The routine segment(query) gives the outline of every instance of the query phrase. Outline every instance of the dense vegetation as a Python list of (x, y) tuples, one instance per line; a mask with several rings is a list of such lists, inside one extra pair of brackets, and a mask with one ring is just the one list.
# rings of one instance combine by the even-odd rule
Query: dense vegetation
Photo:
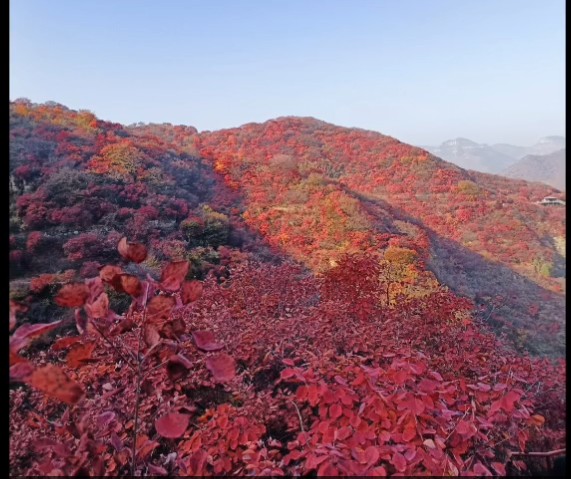
[(285, 474), (354, 475), (430, 474), (435, 475), (525, 473), (547, 467), (549, 459), (525, 454), (565, 447), (564, 299), (560, 277), (564, 276), (565, 215), (561, 208), (542, 208), (532, 202), (554, 192), (547, 187), (463, 170), (419, 150), (377, 133), (341, 128), (311, 119), (287, 118), (211, 133), (173, 125), (118, 125), (54, 104), (35, 105), (22, 100), (11, 104), (10, 155), (11, 436), (10, 459), (14, 473), (37, 475), (124, 475), (134, 470), (147, 475)]

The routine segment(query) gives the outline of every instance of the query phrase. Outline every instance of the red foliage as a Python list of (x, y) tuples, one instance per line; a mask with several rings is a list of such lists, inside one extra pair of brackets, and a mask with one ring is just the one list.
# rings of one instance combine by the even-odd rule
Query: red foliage
[(131, 261), (136, 263), (140, 263), (146, 259), (147, 255), (147, 248), (143, 245), (138, 243), (128, 242), (126, 237), (123, 237), (119, 242), (118, 246), (118, 250), (121, 256), (127, 261)]
[(90, 278), (98, 275), (101, 267), (100, 263), (96, 261), (85, 261), (82, 266), (79, 273), (82, 278)]
[(26, 243), (26, 247), (29, 253), (34, 253), (40, 244), (40, 243), (42, 239), (42, 233), (37, 231), (32, 231), (28, 236)]
[(206, 366), (216, 380), (220, 382), (225, 382), (229, 381), (235, 377), (235, 362), (230, 356), (224, 353), (220, 353), (206, 358)]
[(23, 251), (19, 250), (11, 250), (9, 254), (9, 260), (12, 265), (17, 265), (21, 264), (24, 258), (24, 254)]
[(27, 382), (34, 387), (49, 396), (68, 404), (75, 404), (80, 400), (84, 393), (80, 385), (69, 379), (63, 370), (53, 365), (47, 365), (34, 371), (28, 379)]
[[(289, 118), (212, 133), (158, 125), (125, 128), (58, 105), (33, 105), (20, 101), (11, 106), (15, 154), (10, 166), (16, 179), (15, 197), (17, 216), (11, 227), (11, 261), (22, 264), (24, 242), (32, 264), (50, 263), (29, 285), (36, 298), (50, 286), (72, 280), (73, 273), (55, 274), (61, 265), (40, 251), (34, 237), (63, 243), (61, 232), (74, 225), (82, 233), (62, 245), (68, 260), (85, 262), (80, 274), (97, 277), (61, 289), (55, 304), (74, 308), (78, 336), (60, 338), (50, 348), (38, 341), (21, 356), (17, 353), (59, 322), (20, 325), (11, 339), (10, 376), (20, 384), (10, 390), (11, 466), (20, 475), (130, 475), (131, 449), (135, 446), (136, 472), (160, 475), (474, 475), (518, 473), (526, 466), (511, 453), (556, 449), (565, 443), (565, 361), (541, 360), (517, 353), (492, 335), (478, 317), (507, 323), (505, 310), (513, 303), (520, 306), (521, 322), (538, 335), (555, 335), (545, 328), (545, 315), (557, 315), (557, 299), (538, 287), (534, 297), (514, 293), (503, 279), (517, 272), (524, 280), (555, 291), (552, 279), (538, 277), (531, 261), (552, 261), (556, 254), (544, 237), (563, 236), (564, 212), (539, 208), (531, 202), (550, 193), (545, 187), (468, 172), (443, 163), (421, 150), (376, 133), (338, 128), (313, 120)], [(458, 263), (459, 275), (449, 284), (479, 297), (480, 311), (442, 286), (424, 265), (429, 264), (444, 277)], [(111, 311), (111, 289), (132, 296), (130, 309), (122, 316)], [(118, 242), (122, 258), (136, 265), (95, 267), (109, 262)], [(156, 282), (155, 260), (167, 257), (173, 260)], [(205, 281), (184, 281), (189, 272), (199, 277), (211, 270)], [(309, 268), (305, 269), (285, 260), (282, 251)], [(10, 329), (16, 329), (16, 309), (11, 307)], [(43, 395), (72, 406), (68, 408), (46, 400)], [(253, 257), (274, 261), (274, 265), (252, 261)], [(29, 235), (20, 231), (22, 217)], [(483, 294), (494, 283), (493, 294)]]
[(103, 251), (102, 239), (100, 235), (92, 233), (85, 233), (71, 239), (64, 244), (63, 248), (65, 253), (70, 261), (80, 261), (87, 258), (100, 257)]
[(189, 269), (189, 262), (185, 260), (185, 261), (170, 262), (162, 271), (161, 276), (161, 287), (167, 291), (175, 291), (180, 289)]
[(206, 331), (193, 331), (192, 334), (195, 344), (197, 348), (203, 351), (216, 351), (221, 349), (224, 347), (222, 343), (217, 342), (215, 337), (212, 332)]
[(186, 430), (189, 424), (190, 415), (186, 414), (180, 414), (175, 412), (171, 412), (155, 420), (155, 427), (158, 434), (165, 438), (172, 439), (180, 438)]
[(17, 353), (22, 349), (29, 345), (32, 340), (43, 335), (59, 326), (61, 320), (50, 323), (24, 324), (17, 329), (10, 338), (10, 350)]
[(72, 283), (62, 287), (56, 296), (55, 301), (59, 306), (76, 308), (84, 305), (90, 293), (88, 287), (82, 283)]

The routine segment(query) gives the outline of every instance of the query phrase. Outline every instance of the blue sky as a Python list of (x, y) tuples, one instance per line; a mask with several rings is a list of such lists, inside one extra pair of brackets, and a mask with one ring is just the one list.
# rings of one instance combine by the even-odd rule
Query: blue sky
[(74, 109), (89, 109), (102, 119), (129, 124), (139, 121), (193, 125), (200, 130), (214, 130), (288, 115), (311, 116), (340, 125), (376, 130), (413, 144), (436, 144), (459, 135), (484, 143), (505, 142), (529, 146), (543, 135), (564, 135), (565, 107), (565, 0), (119, 0), (10, 0), (10, 99), (25, 97), (35, 102), (56, 101)]

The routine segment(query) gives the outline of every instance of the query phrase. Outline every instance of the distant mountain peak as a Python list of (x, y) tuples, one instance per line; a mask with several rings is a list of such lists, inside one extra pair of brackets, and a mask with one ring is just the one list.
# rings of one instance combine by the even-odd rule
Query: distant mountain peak
[(441, 144), (441, 147), (465, 147), (480, 146), (475, 142), (466, 138), (461, 137), (457, 137), (457, 138), (449, 140), (446, 141)]
[(542, 182), (563, 191), (565, 190), (565, 174), (566, 152), (564, 148), (546, 155), (527, 155), (516, 163), (508, 167), (503, 173), (506, 177)]
[(463, 137), (459, 137), (445, 141), (438, 146), (428, 146), (424, 145), (421, 147), (436, 156), (461, 167), (486, 173), (500, 174), (519, 160), (529, 155), (547, 155), (565, 148), (565, 138), (557, 135), (541, 137), (536, 143), (528, 147), (512, 145), (507, 143), (499, 143), (491, 145), (476, 142)]

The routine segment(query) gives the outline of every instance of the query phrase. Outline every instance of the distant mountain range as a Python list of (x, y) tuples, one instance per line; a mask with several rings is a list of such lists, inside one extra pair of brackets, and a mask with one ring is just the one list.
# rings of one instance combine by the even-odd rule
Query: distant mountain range
[(523, 179), (530, 181), (537, 181), (545, 183), (563, 191), (565, 190), (565, 173), (566, 149), (562, 149), (546, 155), (528, 155), (502, 172), (502, 175), (512, 178)]
[[(446, 141), (438, 146), (420, 146), (436, 156), (453, 163), (463, 168), (488, 173), (506, 175), (532, 181), (542, 181), (558, 188), (564, 185), (564, 172), (565, 156), (563, 151), (563, 160), (554, 160), (550, 155), (565, 149), (566, 141), (563, 136), (549, 136), (541, 138), (535, 145), (527, 147), (501, 143), (492, 145), (480, 144), (465, 138), (458, 138)], [(514, 166), (527, 157), (523, 167)], [(548, 166), (542, 166), (544, 156)], [(555, 165), (564, 165), (558, 169)], [(513, 165), (516, 170), (509, 170)], [(546, 170), (550, 171), (548, 176)], [(533, 155), (533, 159), (528, 158)]]

